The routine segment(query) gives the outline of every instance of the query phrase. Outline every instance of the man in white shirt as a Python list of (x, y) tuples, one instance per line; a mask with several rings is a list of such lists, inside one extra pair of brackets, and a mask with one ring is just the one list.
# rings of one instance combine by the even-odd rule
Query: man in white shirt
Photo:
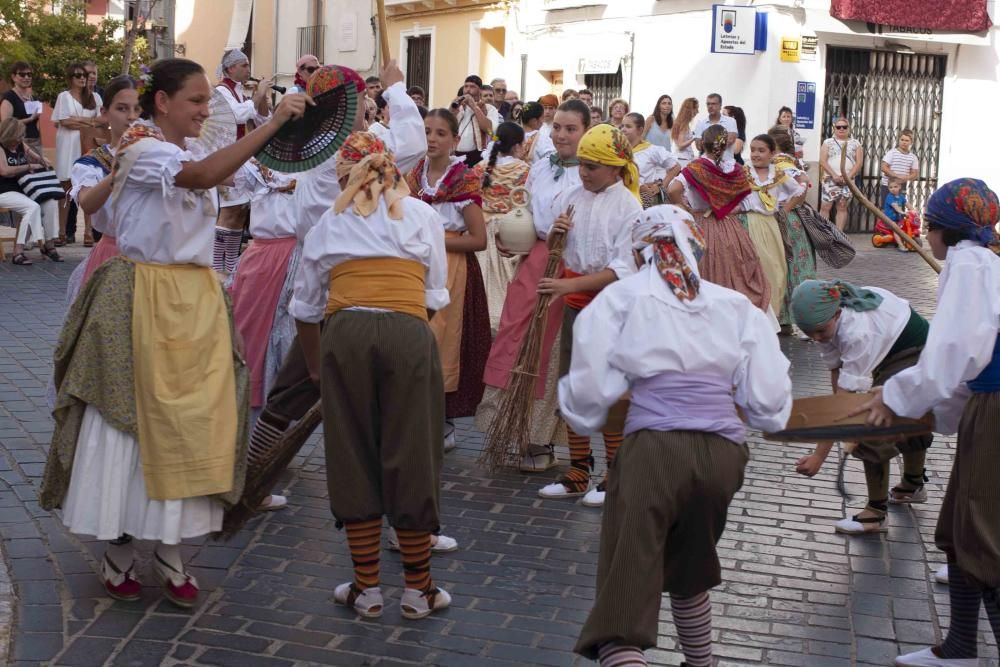
[(481, 95), (482, 79), (476, 75), (470, 75), (465, 80), (462, 96), (453, 101), (450, 108), (457, 117), (459, 125), (459, 141), (456, 151), (457, 156), (464, 157), (467, 165), (471, 167), (483, 159), (481, 153), (501, 121), (497, 109), (483, 100)]
[[(247, 130), (247, 123), (263, 124), (270, 116), (269, 94), (272, 84), (269, 80), (260, 81), (250, 98), (243, 86), (250, 78), (250, 64), (246, 55), (239, 49), (229, 49), (225, 53), (217, 71), (219, 82), (216, 88), (231, 107), (235, 117), (237, 139), (242, 138)], [(248, 194), (227, 186), (219, 186), (220, 208), (216, 229), (213, 257), (213, 270), (229, 274), (234, 270), (242, 244), (243, 232), (248, 220), (250, 199)]]
[(890, 149), (882, 159), (881, 164), (881, 174), (879, 203), (880, 207), (888, 193), (889, 178), (894, 178), (902, 182), (904, 193), (908, 182), (915, 180), (919, 177), (919, 159), (911, 151), (913, 140), (913, 132), (909, 129), (902, 129), (896, 148)]
[(732, 147), (737, 137), (738, 128), (735, 119), (722, 114), (722, 100), (721, 95), (715, 93), (707, 95), (706, 104), (709, 116), (700, 120), (697, 124), (695, 130), (695, 143), (699, 151), (703, 151), (701, 136), (705, 130), (712, 125), (722, 125), (727, 131), (727, 145), (725, 153), (726, 161), (734, 161), (734, 156)]

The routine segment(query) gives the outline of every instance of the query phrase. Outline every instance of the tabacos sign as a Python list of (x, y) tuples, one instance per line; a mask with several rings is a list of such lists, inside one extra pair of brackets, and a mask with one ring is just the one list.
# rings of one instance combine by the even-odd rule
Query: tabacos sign
[(914, 27), (895, 25), (887, 25), (866, 22), (866, 27), (869, 33), (881, 35), (919, 35), (928, 36), (936, 34), (931, 28)]

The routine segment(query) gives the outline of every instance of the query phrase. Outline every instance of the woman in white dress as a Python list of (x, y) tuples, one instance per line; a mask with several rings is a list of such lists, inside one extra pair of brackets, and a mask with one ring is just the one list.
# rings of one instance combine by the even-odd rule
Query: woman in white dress
[[(81, 155), (80, 129), (89, 127), (94, 128), (100, 124), (96, 121), (103, 103), (100, 96), (92, 92), (87, 85), (88, 75), (82, 63), (72, 63), (67, 70), (68, 90), (60, 92), (50, 118), (57, 127), (56, 140), (56, 174), (64, 190), (69, 192), (71, 185), (71, 172), (73, 164)], [(65, 245), (68, 205), (68, 200), (60, 204), (59, 239), (57, 245)], [(85, 218), (86, 224), (85, 236), (90, 237), (89, 218)]]
[(40, 500), (45, 509), (63, 508), (62, 520), (71, 532), (111, 541), (101, 565), (101, 581), (111, 598), (136, 601), (143, 590), (134, 573), (133, 537), (157, 542), (152, 570), (163, 583), (166, 598), (184, 608), (197, 604), (198, 584), (183, 568), (180, 541), (221, 530), (224, 508), (242, 495), (245, 470), (248, 377), (241, 361), (224, 292), (211, 268), (217, 197), (215, 187), (263, 147), (285, 121), (302, 115), (309, 98), (303, 95), (285, 95), (272, 120), (234, 144), (198, 161), (184, 148), (186, 140), (198, 136), (208, 115), (212, 90), (202, 66), (185, 59), (169, 59), (156, 62), (140, 96), (144, 118), (128, 129), (119, 144), (112, 193), (113, 220), (122, 257), (110, 258), (85, 285), (70, 310), (55, 353), (56, 423)]
[(678, 113), (672, 129), (671, 134), (675, 156), (683, 168), (695, 158), (694, 148), (695, 136), (691, 126), (699, 111), (699, 104), (697, 98), (689, 97), (684, 100)]

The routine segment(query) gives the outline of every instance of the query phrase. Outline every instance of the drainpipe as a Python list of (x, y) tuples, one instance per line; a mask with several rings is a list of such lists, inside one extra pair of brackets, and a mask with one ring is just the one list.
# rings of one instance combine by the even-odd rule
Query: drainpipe
[(278, 74), (278, 49), (279, 39), (280, 17), (280, 0), (273, 0), (272, 4), (273, 14), (273, 34), (272, 63), (272, 75), (275, 76)]
[(526, 90), (527, 62), (528, 54), (524, 53), (521, 56), (521, 77), (520, 94), (519, 96), (521, 100), (525, 100)]
[(630, 106), (633, 93), (633, 85), (635, 61), (634, 57), (635, 45), (635, 32), (629, 32), (630, 42), (631, 42), (629, 68), (629, 91), (628, 98)]

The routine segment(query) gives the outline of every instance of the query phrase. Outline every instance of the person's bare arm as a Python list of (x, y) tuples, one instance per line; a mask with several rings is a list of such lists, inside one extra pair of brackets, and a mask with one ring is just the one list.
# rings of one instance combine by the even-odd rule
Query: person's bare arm
[(476, 252), (486, 249), (487, 244), (487, 238), (486, 225), (482, 210), (477, 204), (469, 204), (463, 210), (463, 217), (468, 233), (458, 237), (445, 239), (445, 247), (447, 252), (461, 253)]
[(538, 294), (551, 294), (553, 298), (577, 292), (592, 291), (599, 291), (618, 279), (617, 275), (612, 269), (605, 269), (594, 273), (571, 278), (543, 278), (539, 281)]
[(113, 185), (113, 179), (110, 174), (94, 186), (82, 188), (77, 196), (80, 208), (87, 214), (93, 214), (100, 210), (112, 193)]
[(654, 122), (653, 116), (646, 117), (646, 119), (642, 136), (645, 140)]
[(9, 178), (14, 178), (22, 176), (34, 169), (34, 165), (30, 164), (12, 166), (7, 164), (6, 153), (3, 149), (0, 149), (0, 177)]
[(880, 169), (882, 174), (889, 178), (895, 178), (898, 176), (893, 172), (892, 172), (890, 164), (883, 160), (880, 165)]
[(737, 133), (733, 132), (727, 132), (727, 146), (731, 146), (737, 141), (738, 137)]
[(864, 153), (863, 147), (859, 144), (855, 152), (855, 156), (854, 165), (847, 177), (853, 180), (860, 170), (862, 166)]

